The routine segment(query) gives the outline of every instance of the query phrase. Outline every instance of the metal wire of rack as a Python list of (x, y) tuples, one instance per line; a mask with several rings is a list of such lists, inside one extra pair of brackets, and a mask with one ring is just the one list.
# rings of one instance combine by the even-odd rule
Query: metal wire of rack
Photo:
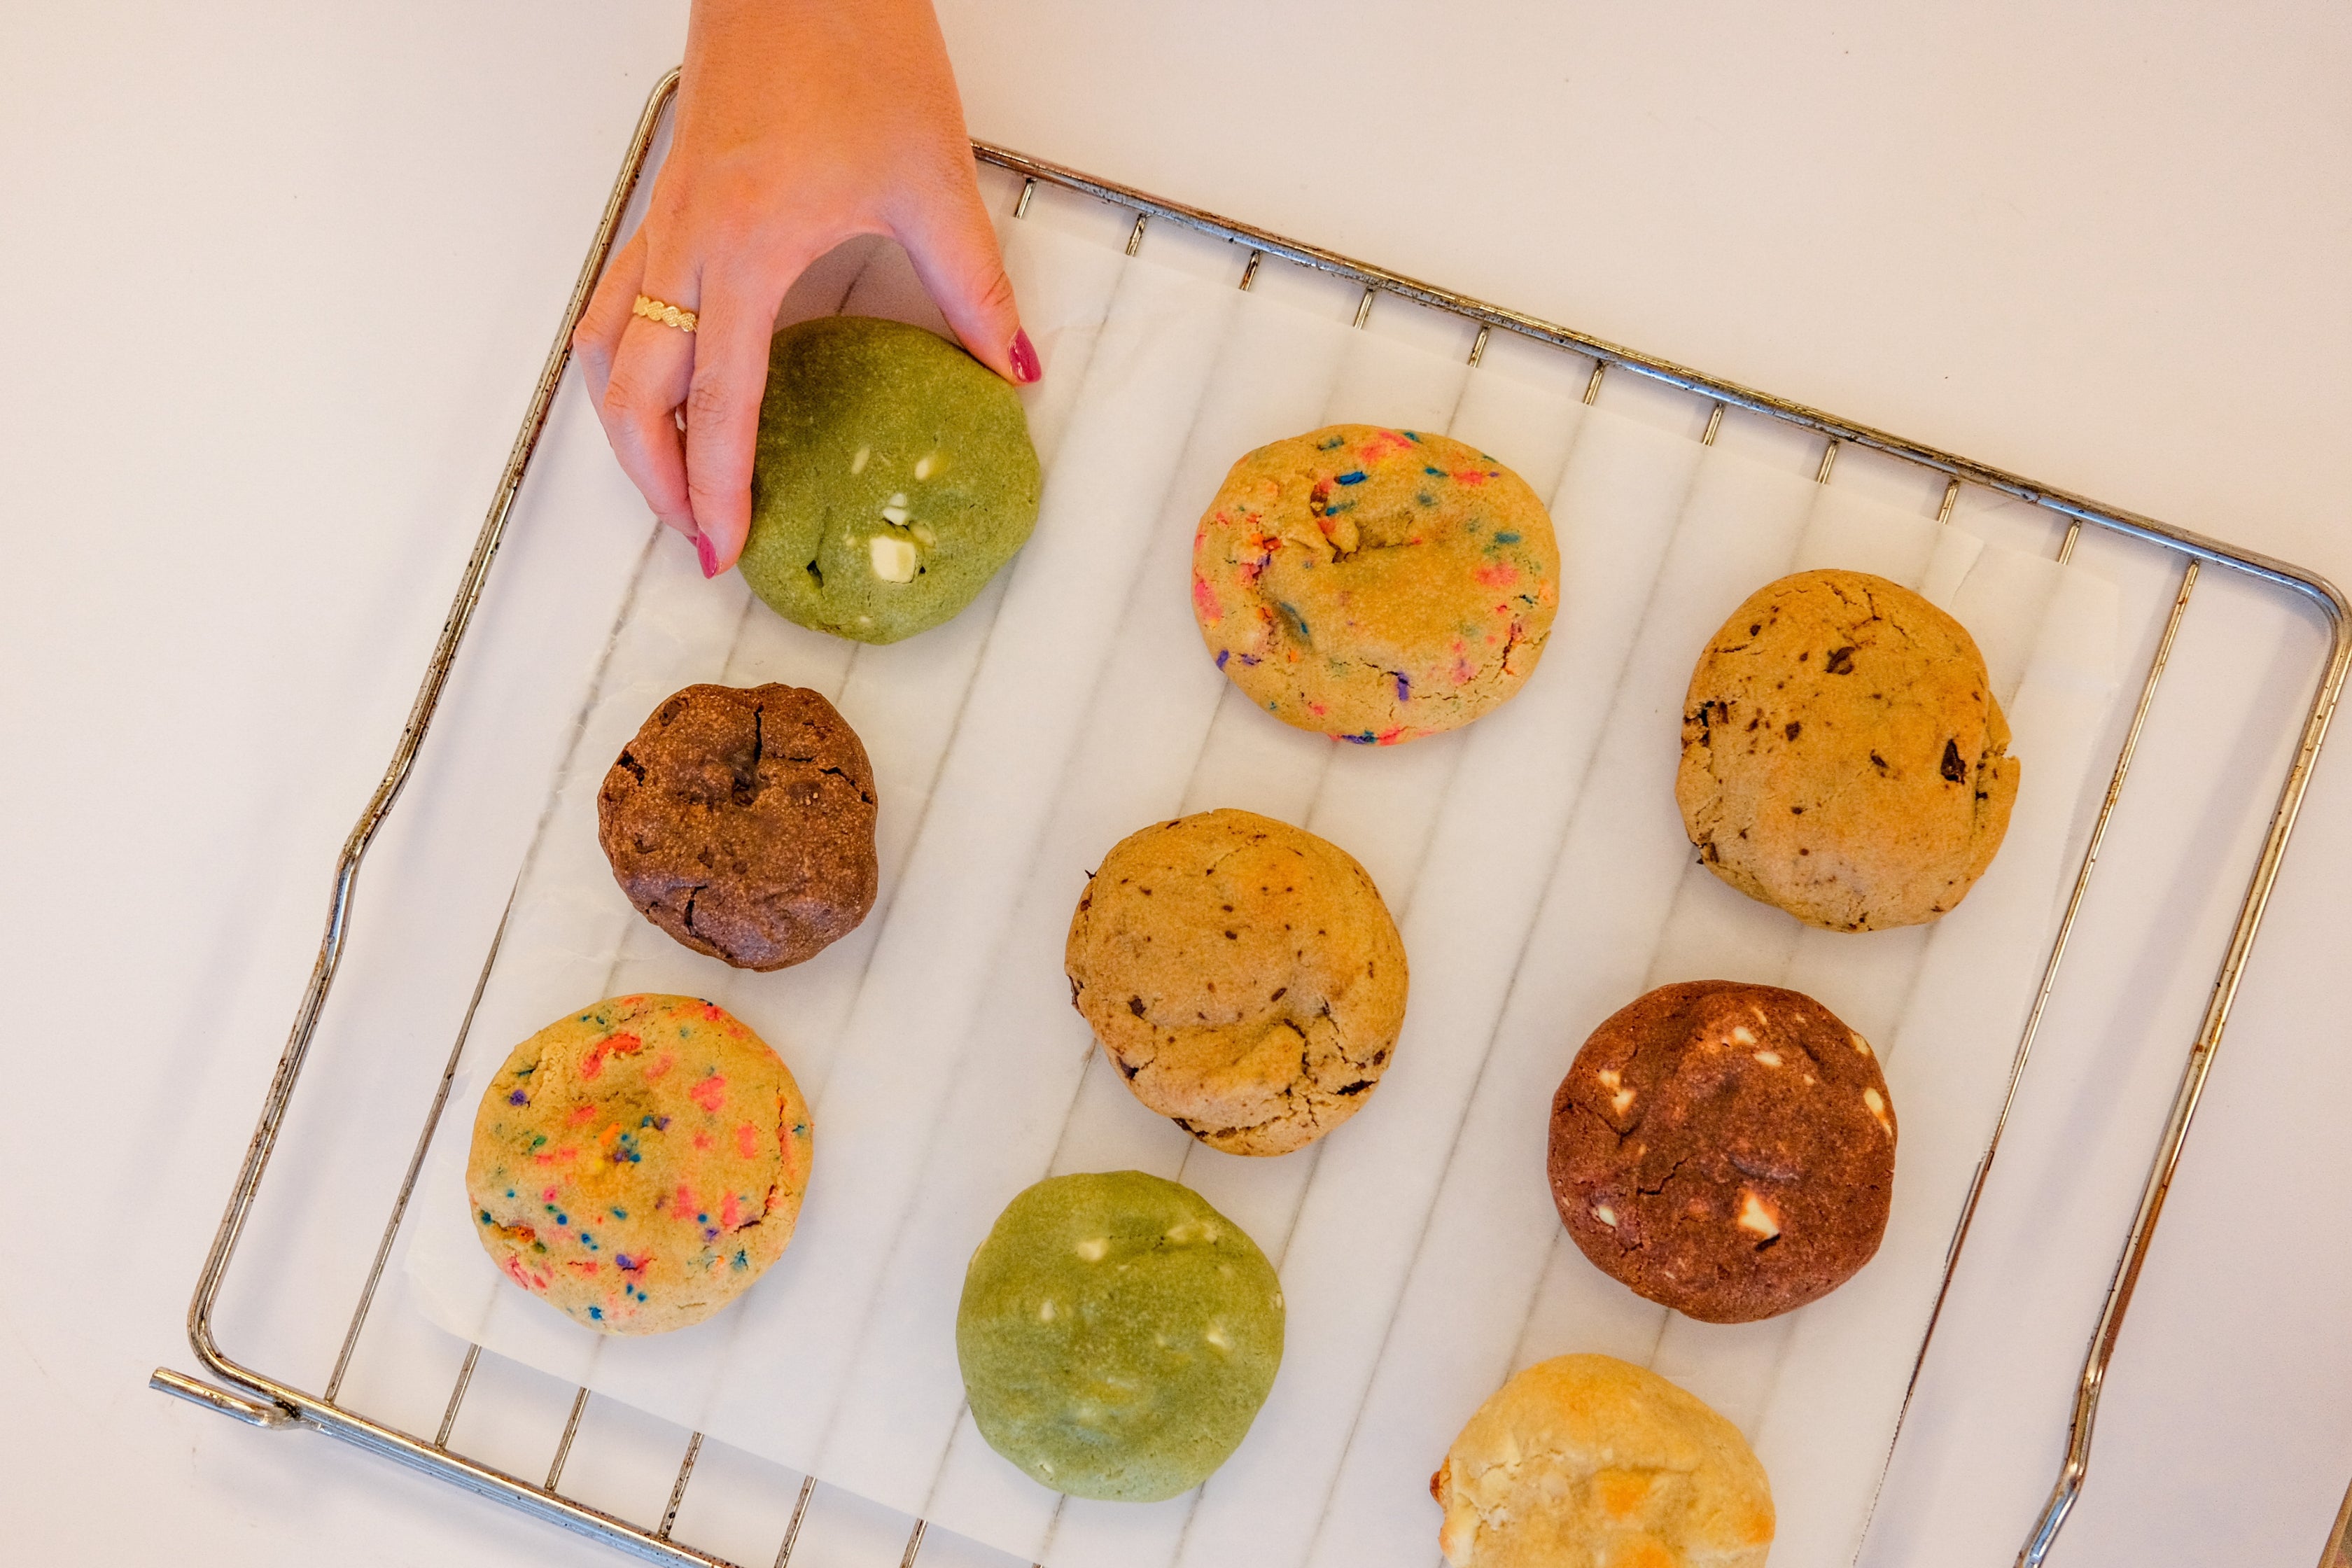
[[(2062, 1468), (2017, 1563), (2038, 1568), (2082, 1490), (2105, 1374), (2330, 719), (2352, 666), (2352, 606), (2332, 584), (2300, 568), (1717, 378), (1532, 317), (1006, 149), (974, 142), (975, 157), (1023, 179), (1017, 218), (1044, 183), (1135, 213), (1125, 252), (1135, 255), (1151, 222), (1171, 223), (1247, 248), (1239, 287), (1249, 289), (1268, 255), (1361, 286), (1353, 324), (1362, 329), (1379, 298), (1393, 295), (1477, 324), (1468, 363), (1477, 365), (1497, 330), (1590, 357), (1589, 405), (1614, 369), (1692, 393), (1712, 405), (1702, 442), (1713, 445), (1727, 408), (1744, 409), (1811, 432), (1826, 441), (1814, 479), (1827, 484), (1841, 448), (1853, 444), (1927, 468), (1947, 478), (1937, 520), (1948, 520), (1964, 486), (1976, 485), (2047, 510), (2067, 522), (2055, 557), (2066, 563), (2086, 526), (2157, 546), (2181, 561), (2179, 579), (2085, 846), (2013, 1058), (2003, 1106), (1950, 1242), (1942, 1285), (1948, 1288), (2184, 615), (2205, 566), (2240, 573), (2309, 602), (2328, 622), (2330, 645), (2229, 941), (2084, 1359)], [(149, 1385), (260, 1428), (310, 1426), (652, 1562), (738, 1568), (735, 1563), (672, 1539), (704, 1439), (690, 1433), (659, 1519), (648, 1526), (592, 1506), (560, 1489), (591, 1391), (578, 1387), (545, 1477), (537, 1482), (469, 1458), (449, 1445), (482, 1351), (469, 1344), (430, 1439), (361, 1413), (339, 1397), (453, 1083), (458, 1058), (505, 931), (502, 919), (441, 1076), (330, 1376), (315, 1394), (234, 1360), (215, 1341), (213, 1313), (280, 1132), (349, 937), (356, 877), (367, 851), (406, 783), (478, 605), (570, 356), (570, 339), (608, 258), (678, 83), (675, 68), (656, 84), (636, 125), (392, 760), (339, 855), (320, 947), (188, 1313), (190, 1342), (210, 1381), (159, 1367)], [(816, 1480), (803, 1478), (772, 1563), (788, 1568), (806, 1518)], [(2321, 1568), (2352, 1559), (2341, 1543), (2352, 1525), (2351, 1493)], [(899, 1566), (912, 1568), (929, 1527), (915, 1520)]]

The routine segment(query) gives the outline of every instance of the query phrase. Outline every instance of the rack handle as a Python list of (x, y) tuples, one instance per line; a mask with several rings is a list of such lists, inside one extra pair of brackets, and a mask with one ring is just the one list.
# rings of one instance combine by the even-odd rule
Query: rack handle
[(279, 1430), (298, 1424), (297, 1415), (275, 1402), (257, 1401), (165, 1367), (160, 1367), (150, 1376), (148, 1386), (257, 1427)]

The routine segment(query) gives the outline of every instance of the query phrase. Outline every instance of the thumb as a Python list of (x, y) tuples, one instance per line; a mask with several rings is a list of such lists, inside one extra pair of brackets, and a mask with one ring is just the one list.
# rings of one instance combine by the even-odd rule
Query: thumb
[(908, 214), (898, 235), (920, 280), (965, 348), (978, 360), (1009, 380), (1021, 384), (1035, 383), (1043, 374), (1040, 360), (1020, 323), (1017, 301), (975, 181), (968, 174), (959, 186)]

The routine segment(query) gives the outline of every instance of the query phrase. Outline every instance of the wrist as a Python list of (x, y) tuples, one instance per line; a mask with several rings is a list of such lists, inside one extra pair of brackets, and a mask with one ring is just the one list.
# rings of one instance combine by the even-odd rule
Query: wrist
[(900, 23), (912, 18), (935, 30), (936, 19), (931, 0), (691, 0), (689, 14), (689, 44), (698, 26), (782, 26), (795, 30), (814, 25), (825, 28), (852, 28), (877, 23)]

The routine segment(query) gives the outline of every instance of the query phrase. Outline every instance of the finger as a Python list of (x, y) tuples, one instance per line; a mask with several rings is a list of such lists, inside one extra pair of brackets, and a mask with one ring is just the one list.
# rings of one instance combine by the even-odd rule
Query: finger
[(814, 256), (782, 258), (791, 264), (754, 278), (707, 273), (693, 371), (686, 402), (685, 458), (688, 493), (695, 523), (709, 548), (702, 561), (707, 574), (729, 569), (741, 553), (750, 524), (750, 486), (775, 313), (784, 289), (771, 279), (789, 283)]
[(1021, 325), (1013, 289), (1004, 268), (995, 235), (968, 166), (950, 185), (903, 215), (896, 236), (909, 256), (919, 277), (967, 350), (998, 374), (1016, 383), (1034, 383), (1041, 375), (1040, 361)]
[(646, 248), (641, 230), (613, 258), (572, 333), (572, 349), (581, 366), (592, 401), (601, 414), (613, 361), (643, 279)]
[[(604, 426), (618, 460), (658, 519), (693, 539), (696, 533), (677, 416), (688, 391), (696, 350), (695, 334), (632, 314), (620, 337), (601, 407)], [(695, 285), (682, 271), (666, 271), (649, 257), (642, 292), (690, 310), (697, 295)]]

